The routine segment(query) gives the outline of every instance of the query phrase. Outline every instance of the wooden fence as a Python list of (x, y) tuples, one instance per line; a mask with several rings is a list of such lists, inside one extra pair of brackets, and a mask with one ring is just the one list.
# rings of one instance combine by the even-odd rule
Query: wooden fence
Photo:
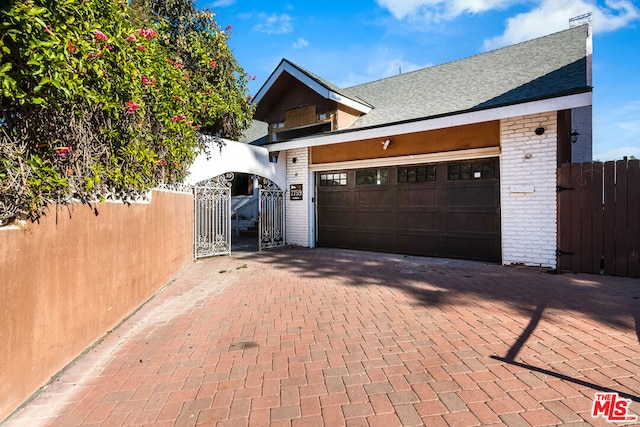
[(558, 270), (632, 277), (640, 277), (640, 160), (622, 160), (622, 161), (564, 164), (558, 170)]

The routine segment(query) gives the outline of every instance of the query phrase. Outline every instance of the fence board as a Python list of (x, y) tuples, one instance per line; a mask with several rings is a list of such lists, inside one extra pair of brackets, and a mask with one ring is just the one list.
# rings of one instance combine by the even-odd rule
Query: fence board
[(628, 265), (627, 236), (628, 238), (627, 223), (627, 213), (628, 203), (627, 196), (627, 172), (626, 161), (616, 161), (616, 220), (615, 239), (616, 249), (615, 270), (614, 275), (623, 276), (627, 276)]
[(592, 227), (591, 227), (593, 251), (591, 270), (592, 273), (600, 273), (602, 266), (601, 266), (604, 250), (604, 233), (603, 210), (603, 165), (600, 161), (592, 164), (592, 195), (590, 209), (592, 216)]
[(578, 176), (578, 180), (576, 189), (579, 189), (580, 206), (581, 220), (580, 219), (581, 228), (580, 233), (581, 241), (580, 252), (576, 255), (580, 257), (581, 271), (589, 273), (597, 272), (592, 269), (593, 260), (594, 256), (592, 242), (592, 222), (591, 201), (594, 196), (592, 193), (593, 189), (593, 165), (589, 163), (585, 163), (579, 166), (580, 172)]
[(616, 218), (615, 211), (615, 166), (613, 162), (605, 162), (604, 169), (604, 206), (603, 210), (604, 218), (604, 235), (607, 236), (604, 243), (604, 273), (610, 275), (615, 273), (616, 246), (613, 237), (615, 234), (615, 222)]
[[(569, 190), (561, 190), (558, 196), (559, 214), (559, 222), (560, 226), (559, 237), (560, 240), (559, 249), (567, 252), (571, 252), (571, 195)], [(571, 169), (572, 165), (569, 162), (561, 165), (559, 172), (559, 184), (561, 188), (571, 188)], [(559, 257), (559, 270), (571, 270), (571, 255), (563, 255)]]
[(574, 271), (582, 271), (582, 259), (580, 254), (582, 247), (582, 236), (581, 197), (581, 187), (577, 183), (579, 182), (581, 171), (581, 164), (573, 164), (571, 170), (571, 187), (575, 189), (568, 192), (571, 198), (571, 241), (570, 254), (571, 269)]
[(628, 162), (628, 170), (627, 179), (628, 185), (627, 189), (628, 193), (628, 244), (627, 248), (628, 260), (628, 275), (631, 277), (640, 277), (640, 160), (633, 160)]

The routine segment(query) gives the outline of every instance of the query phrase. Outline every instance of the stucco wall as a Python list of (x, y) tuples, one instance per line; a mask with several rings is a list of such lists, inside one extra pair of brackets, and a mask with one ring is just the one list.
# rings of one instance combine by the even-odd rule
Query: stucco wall
[[(309, 174), (309, 157), (307, 148), (301, 148), (286, 151), (287, 183), (285, 197), (285, 207), (286, 222), (285, 226), (286, 242), (288, 244), (298, 245), (307, 247), (310, 246), (309, 232), (310, 214), (309, 203), (310, 199), (313, 195), (314, 189), (310, 187)], [(303, 200), (290, 200), (289, 186), (293, 184), (303, 184)]]
[(151, 203), (141, 204), (104, 203), (97, 206), (100, 215), (96, 216), (90, 208), (79, 204), (52, 210), (37, 224), (29, 224), (28, 230), (7, 227), (0, 229), (0, 344), (0, 421), (7, 416), (55, 374), (192, 263), (193, 227), (193, 195), (154, 191)]
[[(501, 211), (503, 264), (521, 264), (556, 268), (557, 216), (556, 211), (557, 117), (556, 112), (524, 116), (501, 120)], [(545, 133), (537, 136), (534, 130), (539, 127), (545, 127)]]

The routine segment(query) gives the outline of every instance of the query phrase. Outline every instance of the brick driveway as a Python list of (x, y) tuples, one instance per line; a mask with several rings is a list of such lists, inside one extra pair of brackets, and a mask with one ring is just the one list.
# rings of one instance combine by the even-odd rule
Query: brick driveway
[(257, 253), (239, 253), (198, 262), (81, 358), (11, 419), (8, 426), (144, 425), (359, 426), (587, 425), (620, 425), (591, 417), (592, 400), (597, 390), (614, 391), (631, 400), (630, 414), (640, 414), (640, 280), (576, 274), (555, 275), (539, 269), (343, 250), (288, 248)]

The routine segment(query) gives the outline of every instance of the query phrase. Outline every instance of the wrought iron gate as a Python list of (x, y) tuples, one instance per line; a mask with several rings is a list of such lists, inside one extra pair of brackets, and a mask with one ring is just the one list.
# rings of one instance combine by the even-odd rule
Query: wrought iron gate
[(231, 250), (231, 183), (233, 179), (233, 172), (222, 175), (203, 181), (194, 187), (195, 218), (194, 235), (194, 255), (195, 259), (218, 255), (229, 254)]
[(284, 192), (274, 183), (268, 179), (264, 179), (260, 185), (259, 194), (259, 246), (260, 250), (274, 247), (283, 246), (285, 243), (285, 226), (284, 203)]

